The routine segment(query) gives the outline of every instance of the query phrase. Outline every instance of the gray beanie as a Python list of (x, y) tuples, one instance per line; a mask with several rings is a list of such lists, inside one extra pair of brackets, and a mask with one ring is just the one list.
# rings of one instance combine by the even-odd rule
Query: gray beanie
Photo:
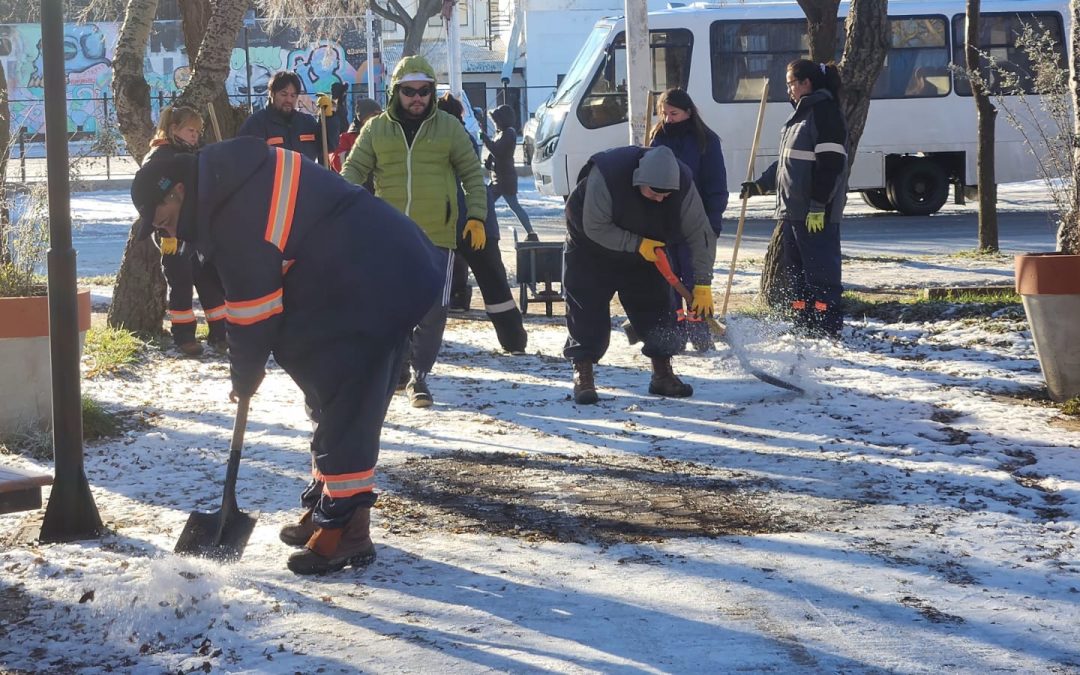
[(638, 165), (633, 174), (633, 186), (642, 186), (642, 185), (667, 191), (676, 190), (680, 187), (680, 170), (678, 162), (670, 148), (663, 146), (648, 149), (639, 161)]

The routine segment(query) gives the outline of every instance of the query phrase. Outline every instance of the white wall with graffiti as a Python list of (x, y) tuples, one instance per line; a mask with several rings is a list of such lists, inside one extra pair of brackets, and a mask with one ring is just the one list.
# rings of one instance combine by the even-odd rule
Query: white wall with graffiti
[[(235, 104), (260, 108), (266, 103), (268, 78), (281, 69), (296, 71), (308, 94), (329, 92), (332, 84), (339, 82), (348, 85), (354, 97), (367, 94), (366, 37), (350, 30), (335, 41), (305, 42), (290, 28), (266, 33), (259, 22), (252, 21), (243, 26), (232, 54), (226, 88)], [(87, 141), (102, 134), (117, 135), (112, 89), (112, 62), (120, 23), (93, 22), (84, 24), (66, 23), (64, 47), (68, 85), (68, 131), (74, 141)], [(0, 57), (8, 82), (13, 134), (22, 134), (23, 143), (40, 144), (44, 130), (43, 77), (39, 24), (0, 24)], [(191, 72), (178, 21), (156, 21), (146, 55), (145, 70), (155, 112), (162, 103), (167, 105), (185, 84)], [(374, 59), (374, 92), (382, 91), (383, 68), (377, 53)]]

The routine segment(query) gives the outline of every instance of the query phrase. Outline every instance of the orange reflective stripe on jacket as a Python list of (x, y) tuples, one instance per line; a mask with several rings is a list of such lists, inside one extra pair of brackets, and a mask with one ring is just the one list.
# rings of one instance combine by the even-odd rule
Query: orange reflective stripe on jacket
[(213, 321), (225, 319), (227, 314), (226, 306), (223, 304), (219, 306), (205, 310), (204, 313), (207, 321)]
[(280, 288), (270, 294), (254, 300), (239, 302), (232, 302), (226, 301), (226, 308), (227, 318), (230, 323), (241, 325), (250, 325), (266, 319), (272, 316), (283, 312), (282, 290)]
[(196, 317), (194, 312), (192, 309), (184, 310), (169, 310), (170, 323), (192, 323), (196, 321)]
[(315, 134), (300, 134), (299, 137), (299, 141), (304, 142), (315, 142), (316, 138)]
[(360, 493), (374, 491), (374, 469), (367, 471), (355, 473), (334, 475), (322, 474), (313, 467), (313, 475), (315, 479), (324, 483), (323, 493), (333, 498), (343, 498), (353, 496)]
[(275, 173), (265, 234), (265, 239), (280, 250), (284, 251), (292, 224), (295, 209), (301, 162), (301, 156), (297, 153), (279, 148), (277, 148)]
[(277, 136), (275, 137), (270, 137), (266, 139), (267, 144), (273, 146), (280, 145), (284, 144), (284, 137)]

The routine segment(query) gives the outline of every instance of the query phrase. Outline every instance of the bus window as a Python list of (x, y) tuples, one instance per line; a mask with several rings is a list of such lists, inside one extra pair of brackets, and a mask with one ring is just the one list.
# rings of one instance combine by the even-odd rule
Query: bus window
[[(578, 119), (585, 128), (594, 129), (627, 122), (627, 84), (625, 34), (620, 32), (614, 39), (581, 101), (577, 111)], [(692, 50), (692, 32), (684, 29), (650, 31), (650, 55), (652, 67), (650, 88), (654, 91), (663, 91), (672, 87), (687, 87)]]
[(890, 19), (891, 43), (885, 61), (871, 94), (873, 99), (946, 96), (951, 90), (948, 70), (949, 56), (947, 41), (948, 22), (945, 16), (928, 16), (924, 17), (894, 17)]
[[(1033, 78), (1034, 69), (1026, 52), (1016, 44), (1019, 37), (1029, 25), (1036, 33), (1048, 33), (1054, 42), (1060, 68), (1068, 69), (1064, 49), (1062, 16), (1056, 12), (980, 13), (979, 32), (980, 50), (992, 56), (996, 66), (1016, 76), (1016, 83), (1002, 82), (1002, 78), (992, 72), (985, 56), (980, 59), (983, 76), (989, 81), (991, 94), (1011, 94), (1016, 88), (1028, 94), (1036, 93)], [(961, 69), (965, 69), (965, 16), (960, 14), (953, 17), (953, 61)], [(969, 79), (962, 75), (956, 75), (956, 93), (965, 96), (972, 96)]]
[[(768, 100), (775, 102), (787, 100), (786, 79), (786, 65), (796, 59), (810, 57), (805, 19), (785, 20), (733, 21), (717, 21), (710, 26), (710, 43), (713, 95), (715, 102), (759, 101), (761, 96), (761, 79), (767, 76), (770, 80)], [(843, 19), (838, 21), (838, 45), (835, 59), (838, 63), (843, 47)]]

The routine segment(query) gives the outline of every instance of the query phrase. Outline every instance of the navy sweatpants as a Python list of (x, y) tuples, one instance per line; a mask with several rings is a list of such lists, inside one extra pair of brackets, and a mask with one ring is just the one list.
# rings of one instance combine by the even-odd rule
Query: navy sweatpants
[(670, 303), (670, 287), (653, 264), (636, 255), (608, 256), (568, 241), (565, 256), (563, 287), (566, 296), (568, 336), (563, 355), (572, 360), (583, 360), (596, 363), (603, 357), (609, 345), (611, 326), (610, 303), (616, 292), (634, 330), (643, 338), (642, 354), (651, 358), (669, 357), (680, 352), (679, 335)]
[(211, 265), (201, 265), (193, 251), (184, 250), (191, 247), (186, 247), (176, 254), (162, 255), (162, 269), (168, 285), (168, 312), (171, 324), (171, 333), (177, 345), (195, 341), (196, 319), (193, 307), (193, 287), (197, 292), (210, 330), (209, 341), (214, 342), (225, 339), (225, 301), (221, 283), (215, 268)]
[(788, 288), (793, 315), (797, 324), (821, 330), (834, 335), (841, 331), (843, 320), (841, 304), (842, 287), (841, 278), (841, 252), (839, 223), (826, 222), (824, 230), (817, 233), (808, 233), (804, 221), (785, 220), (781, 220), (780, 259), (781, 272)]
[(379, 454), (381, 430), (408, 344), (408, 334), (403, 334), (397, 339), (385, 343), (363, 336), (348, 336), (323, 346), (293, 354), (284, 349), (275, 349), (275, 358), (302, 390), (316, 426), (311, 443), (313, 478), (300, 498), (306, 508), (314, 507), (313, 522), (320, 527), (338, 528), (344, 526), (357, 508), (368, 507), (375, 503), (375, 468)]

